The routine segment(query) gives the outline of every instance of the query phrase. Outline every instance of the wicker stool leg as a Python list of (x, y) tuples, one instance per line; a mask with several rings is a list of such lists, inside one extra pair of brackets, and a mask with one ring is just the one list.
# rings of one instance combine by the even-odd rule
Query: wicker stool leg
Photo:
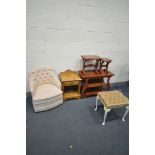
[(129, 107), (127, 105), (126, 110), (123, 116), (122, 120), (124, 123), (125, 119), (125, 118), (129, 110)]
[(106, 118), (108, 113), (111, 109), (108, 109), (104, 107), (104, 111), (105, 111), (104, 115), (104, 119), (102, 125), (105, 125)]

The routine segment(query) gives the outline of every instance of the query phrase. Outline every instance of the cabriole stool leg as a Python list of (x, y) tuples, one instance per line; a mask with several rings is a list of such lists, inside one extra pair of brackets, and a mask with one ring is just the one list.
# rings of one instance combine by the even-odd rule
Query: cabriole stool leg
[(129, 110), (129, 107), (127, 105), (126, 110), (123, 116), (122, 120), (124, 123), (125, 119), (125, 118)]
[(102, 125), (105, 125), (106, 118), (108, 113), (111, 109), (108, 109), (104, 107), (104, 111), (105, 111), (104, 115), (104, 119)]
[(99, 98), (97, 94), (96, 100), (96, 104), (95, 111), (97, 111), (97, 106)]

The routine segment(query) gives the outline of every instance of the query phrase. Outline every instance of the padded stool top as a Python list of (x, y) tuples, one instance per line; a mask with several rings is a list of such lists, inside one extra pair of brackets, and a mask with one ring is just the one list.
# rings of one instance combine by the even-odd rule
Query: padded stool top
[(123, 93), (117, 90), (113, 90), (115, 91), (106, 91), (98, 93), (98, 96), (103, 105), (107, 108), (116, 108), (124, 106), (128, 106), (129, 105), (129, 101), (128, 98), (124, 95), (123, 94)]

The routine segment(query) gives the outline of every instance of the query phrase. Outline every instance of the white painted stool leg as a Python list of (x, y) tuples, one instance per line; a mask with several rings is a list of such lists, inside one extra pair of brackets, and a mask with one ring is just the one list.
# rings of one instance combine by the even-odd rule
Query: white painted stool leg
[(127, 105), (126, 110), (123, 116), (122, 120), (124, 123), (125, 119), (125, 118), (129, 110), (129, 107)]
[(99, 98), (97, 94), (96, 101), (96, 106), (95, 111), (97, 111), (97, 106)]
[(104, 119), (102, 125), (105, 125), (106, 118), (108, 113), (111, 109), (108, 109), (104, 107), (104, 111), (105, 111), (104, 115)]

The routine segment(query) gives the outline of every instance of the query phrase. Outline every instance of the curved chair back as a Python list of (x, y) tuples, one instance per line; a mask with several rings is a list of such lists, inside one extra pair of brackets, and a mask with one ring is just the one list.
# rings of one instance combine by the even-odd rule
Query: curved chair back
[(46, 69), (42, 69), (34, 71), (30, 73), (29, 74), (29, 80), (31, 92), (34, 93), (36, 88), (40, 85), (45, 84), (52, 84), (59, 88), (60, 90), (61, 88), (61, 84), (57, 75), (55, 71), (56, 70), (54, 70), (50, 68), (44, 68)]

